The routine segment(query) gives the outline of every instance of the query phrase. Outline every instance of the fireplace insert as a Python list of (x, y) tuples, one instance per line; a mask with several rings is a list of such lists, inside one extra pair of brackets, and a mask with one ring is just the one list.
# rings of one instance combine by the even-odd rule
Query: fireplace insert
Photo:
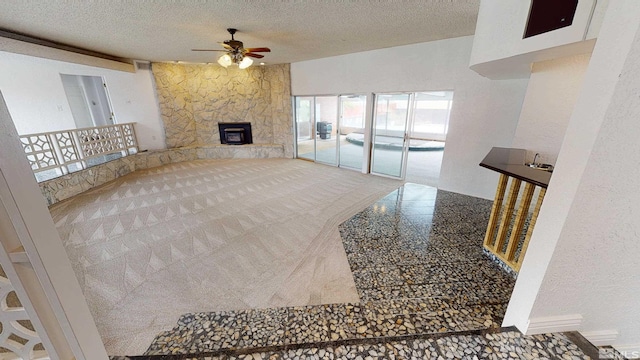
[(252, 140), (251, 123), (247, 122), (240, 122), (238, 123), (218, 123), (219, 129), (221, 144), (240, 145), (245, 144), (253, 144)]

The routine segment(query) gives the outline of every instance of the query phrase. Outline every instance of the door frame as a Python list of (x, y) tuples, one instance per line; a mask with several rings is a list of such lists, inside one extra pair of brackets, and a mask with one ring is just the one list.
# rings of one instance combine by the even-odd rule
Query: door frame
[[(406, 176), (406, 172), (410, 137), (410, 133), (413, 127), (413, 119), (415, 92), (409, 92), (401, 91), (399, 92), (372, 93), (373, 97), (373, 113), (370, 119), (371, 127), (370, 136), (369, 167), (368, 172), (374, 175), (389, 178), (400, 180), (404, 180)], [(408, 95), (407, 110), (403, 135), (403, 139), (400, 175), (396, 176), (376, 172), (373, 170), (374, 160), (374, 146), (375, 128), (375, 124), (378, 104), (377, 100), (379, 95)]]

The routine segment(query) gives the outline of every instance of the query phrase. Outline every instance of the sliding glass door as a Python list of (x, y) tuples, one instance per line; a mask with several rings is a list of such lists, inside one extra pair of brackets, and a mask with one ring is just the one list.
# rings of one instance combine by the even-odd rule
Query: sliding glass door
[(314, 97), (295, 97), (296, 138), (297, 146), (297, 157), (315, 161), (315, 115), (314, 111), (315, 107)]
[(448, 130), (448, 124), (453, 98), (453, 91), (434, 91), (432, 92), (420, 92), (414, 94), (413, 115), (413, 128), (411, 132), (411, 137), (413, 138), (437, 141), (445, 141)]
[(311, 96), (295, 97), (296, 140), (297, 148), (297, 157), (325, 164), (361, 170), (364, 156), (364, 132), (366, 112), (366, 95), (343, 95), (341, 96)]
[(366, 108), (367, 103), (366, 99), (366, 95), (344, 95), (339, 98), (340, 119), (339, 126), (339, 134), (340, 138), (339, 145), (339, 166), (359, 170), (363, 167), (364, 152), (363, 147), (365, 143), (365, 130)]
[[(414, 182), (437, 186), (445, 141), (447, 136), (449, 117), (453, 102), (453, 91), (444, 91), (383, 93), (368, 95), (310, 96), (295, 97), (297, 157), (325, 164), (353, 169)], [(373, 106), (369, 105), (368, 99), (373, 99)]]
[(375, 105), (372, 134), (371, 173), (397, 178), (403, 178), (406, 165), (409, 135), (408, 134), (410, 115), (410, 109), (411, 95), (400, 93), (398, 94), (375, 94)]
[(338, 165), (337, 153), (339, 137), (337, 136), (338, 124), (338, 98), (335, 96), (319, 96), (315, 98), (316, 138), (316, 161), (331, 165)]

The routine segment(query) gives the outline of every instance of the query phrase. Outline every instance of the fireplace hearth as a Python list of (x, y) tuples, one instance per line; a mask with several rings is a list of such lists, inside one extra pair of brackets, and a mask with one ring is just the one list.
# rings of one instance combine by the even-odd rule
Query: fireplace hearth
[(221, 144), (238, 145), (249, 144), (253, 144), (252, 140), (251, 123), (247, 122), (241, 122), (239, 123), (218, 123), (219, 128), (220, 138)]

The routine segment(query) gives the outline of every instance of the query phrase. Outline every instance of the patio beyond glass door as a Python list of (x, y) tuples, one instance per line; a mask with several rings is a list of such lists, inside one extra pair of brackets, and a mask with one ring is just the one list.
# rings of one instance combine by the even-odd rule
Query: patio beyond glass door
[(331, 165), (337, 165), (338, 159), (337, 148), (337, 144), (339, 140), (337, 118), (338, 120), (338, 98), (335, 96), (317, 96), (315, 99), (315, 114), (316, 124), (315, 128), (316, 140), (316, 156), (315, 161)]
[(315, 121), (314, 117), (315, 113), (314, 109), (315, 109), (314, 97), (296, 97), (295, 100), (296, 136), (297, 146), (297, 157), (315, 161)]
[(366, 95), (343, 95), (339, 98), (340, 103), (339, 132), (340, 139), (339, 148), (339, 166), (359, 170), (361, 170), (363, 166), (364, 153), (363, 148), (364, 140), (367, 98)]
[(375, 97), (375, 105), (372, 137), (371, 173), (397, 178), (403, 178), (407, 156), (408, 142), (407, 132), (410, 118), (410, 94), (377, 94)]

